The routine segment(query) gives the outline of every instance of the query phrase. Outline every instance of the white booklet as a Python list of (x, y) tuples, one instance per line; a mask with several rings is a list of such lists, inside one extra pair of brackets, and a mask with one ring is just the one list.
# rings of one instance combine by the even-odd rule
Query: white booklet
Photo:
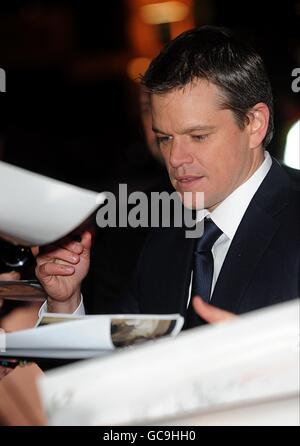
[[(236, 408), (234, 423), (240, 423), (240, 412), (244, 406), (259, 408), (260, 423), (273, 422), (279, 424), (288, 416), (285, 422), (299, 424), (299, 319), (300, 301), (298, 299), (239, 316), (234, 321), (187, 330), (175, 338), (162, 339), (103, 358), (97, 358), (48, 371), (39, 381), (41, 400), (50, 425), (152, 425), (158, 423), (165, 425), (180, 423), (190, 425), (192, 417), (194, 423), (200, 424), (207, 414), (211, 414), (211, 423), (221, 421), (218, 412)], [(274, 419), (269, 418), (267, 403), (290, 400), (294, 402), (288, 415), (286, 404), (281, 406)]]
[(83, 223), (105, 200), (105, 194), (83, 189), (51, 178), (40, 175), (0, 161), (0, 237), (17, 244), (25, 246), (38, 246), (51, 243), (67, 235)]
[(169, 315), (92, 315), (79, 317), (52, 313), (45, 313), (40, 320), (38, 326), (34, 328), (5, 334), (5, 351), (1, 352), (1, 356), (12, 357), (78, 359), (102, 355), (118, 348), (137, 344), (167, 335), (175, 336), (180, 332), (184, 321), (183, 317), (177, 314)]

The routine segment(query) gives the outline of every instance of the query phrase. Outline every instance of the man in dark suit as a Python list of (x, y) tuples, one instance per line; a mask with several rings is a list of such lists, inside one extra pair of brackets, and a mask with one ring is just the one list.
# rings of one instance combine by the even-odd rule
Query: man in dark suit
[[(229, 32), (221, 28), (204, 26), (187, 32), (170, 42), (150, 66), (143, 79), (143, 84), (151, 93), (153, 128), (172, 183), (185, 206), (196, 210), (197, 225), (204, 223), (204, 234), (196, 239), (188, 239), (184, 228), (164, 228), (153, 231), (143, 249), (131, 291), (124, 297), (121, 312), (162, 313), (180, 313), (186, 316), (186, 328), (198, 325), (204, 321), (213, 322), (300, 296), (300, 195), (281, 166), (265, 151), (273, 135), (273, 102), (270, 84), (261, 58), (248, 44), (238, 40)], [(83, 312), (79, 285), (87, 271), (89, 260), (90, 236), (85, 232), (80, 243), (65, 243), (37, 257), (37, 274), (49, 295), (48, 306), (50, 311)], [(198, 194), (204, 195), (204, 206), (199, 207)]]

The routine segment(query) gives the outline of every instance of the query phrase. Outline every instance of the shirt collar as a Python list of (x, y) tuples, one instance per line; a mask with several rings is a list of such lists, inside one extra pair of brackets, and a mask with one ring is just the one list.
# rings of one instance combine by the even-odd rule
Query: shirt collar
[(269, 153), (266, 150), (265, 155), (265, 160), (249, 179), (235, 190), (215, 209), (211, 213), (206, 209), (197, 211), (197, 221), (200, 222), (208, 215), (214, 222), (230, 240), (232, 240), (243, 217), (253, 197), (263, 181), (270, 169), (272, 164), (272, 159)]

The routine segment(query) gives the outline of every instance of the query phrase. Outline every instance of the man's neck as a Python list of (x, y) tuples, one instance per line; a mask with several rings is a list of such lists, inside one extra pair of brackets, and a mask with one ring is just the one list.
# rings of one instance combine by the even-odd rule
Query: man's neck
[[(236, 186), (228, 196), (241, 186), (243, 184), (249, 180), (261, 166), (265, 160), (265, 152), (263, 148), (257, 152), (257, 155), (253, 160), (250, 167), (247, 169), (247, 173), (243, 176), (243, 179), (238, 182)], [(213, 207), (207, 209), (211, 214), (227, 197), (226, 198), (212, 206)]]

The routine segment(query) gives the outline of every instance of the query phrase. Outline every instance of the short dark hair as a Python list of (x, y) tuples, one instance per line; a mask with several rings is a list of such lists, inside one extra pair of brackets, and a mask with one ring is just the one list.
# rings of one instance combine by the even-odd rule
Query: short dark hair
[(141, 80), (143, 85), (153, 94), (166, 93), (174, 89), (179, 89), (198, 79), (205, 79), (219, 87), (223, 95), (222, 107), (232, 110), (239, 127), (244, 128), (248, 112), (256, 103), (263, 102), (268, 106), (270, 114), (269, 125), (263, 143), (266, 147), (272, 139), (274, 129), (273, 116), (273, 99), (271, 87), (264, 64), (260, 56), (249, 43), (235, 37), (231, 31), (223, 27), (209, 26), (202, 26), (197, 28), (186, 31), (167, 44), (157, 57), (153, 60)]

